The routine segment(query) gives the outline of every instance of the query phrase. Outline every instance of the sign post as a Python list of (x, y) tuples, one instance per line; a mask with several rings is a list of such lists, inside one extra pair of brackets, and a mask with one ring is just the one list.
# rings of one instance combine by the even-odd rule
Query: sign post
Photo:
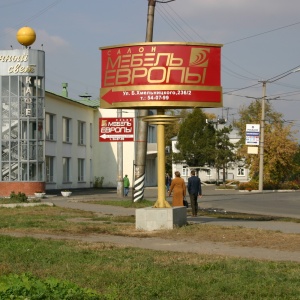
[[(170, 206), (165, 199), (165, 193), (164, 172), (165, 168), (164, 149), (164, 126), (175, 121), (164, 114), (164, 109), (171, 108), (178, 108), (203, 107), (209, 108), (222, 107), (221, 66), (221, 49), (222, 45), (216, 44), (184, 43), (148, 42), (144, 43), (101, 47), (102, 56), (101, 84), (100, 95), (100, 107), (111, 109), (127, 108), (146, 109), (157, 109), (158, 116), (147, 116), (142, 119), (158, 126), (158, 135), (157, 139), (158, 151), (158, 199), (154, 206), (161, 208)], [(111, 139), (111, 134), (101, 132), (101, 139)], [(142, 199), (137, 197), (134, 201)], [(116, 134), (115, 139), (120, 138)], [(143, 183), (135, 182), (141, 185)]]
[(148, 43), (134, 44), (100, 48), (102, 51), (102, 63), (101, 86), (100, 94), (101, 98), (101, 108), (153, 108), (162, 107), (167, 108), (182, 107), (222, 107), (222, 91), (220, 74), (221, 54), (221, 45), (188, 43), (153, 43)]
[(257, 146), (259, 145), (260, 127), (260, 125), (258, 124), (246, 124), (246, 145)]
[(100, 118), (99, 121), (99, 141), (102, 142), (121, 142), (134, 141), (134, 118), (124, 118), (120, 117), (118, 118)]

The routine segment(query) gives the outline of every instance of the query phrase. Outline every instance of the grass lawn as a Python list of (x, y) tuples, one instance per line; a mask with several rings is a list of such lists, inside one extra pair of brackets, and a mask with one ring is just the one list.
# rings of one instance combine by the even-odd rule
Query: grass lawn
[(0, 208), (0, 275), (15, 273), (20, 274), (28, 272), (41, 278), (52, 277), (73, 282), (82, 287), (94, 289), (104, 297), (100, 299), (300, 299), (300, 272), (299, 263), (262, 261), (228, 258), (212, 255), (204, 255), (174, 252), (164, 252), (117, 246), (106, 243), (87, 243), (75, 241), (64, 241), (42, 240), (27, 237), (17, 238), (6, 235), (14, 232), (33, 233), (52, 233), (65, 236), (95, 234), (109, 234), (141, 237), (141, 244), (143, 237), (157, 236), (172, 239), (184, 240), (224, 242), (224, 235), (228, 244), (270, 248), (279, 250), (300, 251), (300, 235), (259, 230), (197, 224), (171, 230), (147, 233), (136, 231), (134, 227), (134, 217), (117, 217), (97, 215), (93, 213), (57, 207), (39, 206), (38, 207)]
[(86, 288), (90, 288), (105, 296), (103, 299), (254, 299), (299, 299), (300, 289), (300, 271), (299, 264), (293, 263), (285, 263), (265, 262), (242, 259), (231, 259), (213, 256), (162, 252), (130, 248), (120, 248), (109, 245), (72, 242), (36, 240), (32, 238), (17, 238), (0, 236), (0, 273), (3, 274), (28, 272), (42, 278), (51, 276), (63, 280), (67, 280)]

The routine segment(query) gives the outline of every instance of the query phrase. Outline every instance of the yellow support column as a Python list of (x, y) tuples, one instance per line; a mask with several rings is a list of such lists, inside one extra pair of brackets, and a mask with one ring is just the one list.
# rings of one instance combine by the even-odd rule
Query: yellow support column
[(166, 200), (165, 177), (165, 125), (175, 122), (179, 118), (172, 116), (164, 115), (164, 109), (158, 110), (158, 115), (148, 116), (143, 118), (143, 120), (152, 124), (157, 124), (157, 154), (158, 164), (157, 168), (158, 188), (158, 197), (153, 207), (160, 208), (170, 208), (171, 206)]
[(157, 176), (158, 180), (158, 197), (156, 202), (153, 206), (159, 208), (171, 207), (171, 206), (166, 200), (165, 178), (165, 130), (164, 126), (166, 125), (159, 124), (158, 126), (157, 124), (157, 152), (158, 164), (157, 168), (158, 172)]

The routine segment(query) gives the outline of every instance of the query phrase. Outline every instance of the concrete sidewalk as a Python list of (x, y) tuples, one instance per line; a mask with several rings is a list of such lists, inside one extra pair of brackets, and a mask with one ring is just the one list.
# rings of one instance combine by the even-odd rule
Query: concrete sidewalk
[[(117, 206), (113, 206), (87, 203), (87, 201), (98, 200), (96, 201), (107, 200), (116, 200), (125, 199), (123, 200), (131, 199), (131, 197), (125, 198), (118, 197), (115, 189), (89, 189), (87, 190), (74, 190), (71, 196), (67, 198), (61, 196), (59, 191), (54, 191), (47, 193), (47, 197), (42, 199), (43, 202), (50, 202), (58, 206), (82, 210), (85, 211), (90, 211), (101, 214), (112, 215), (119, 215), (126, 216), (135, 215), (135, 208), (125, 208)], [(248, 228), (253, 228), (276, 231), (287, 233), (300, 233), (300, 223), (272, 221), (247, 221), (241, 220), (221, 219), (199, 215), (201, 216), (195, 217), (188, 216), (187, 220), (191, 224), (193, 223), (226, 226), (238, 226)], [(157, 188), (145, 188), (145, 199), (156, 201), (157, 195)], [(221, 194), (225, 192), (212, 189), (207, 189), (206, 192)], [(226, 191), (226, 194), (230, 193), (237, 194), (238, 191), (233, 190), (231, 191)]]

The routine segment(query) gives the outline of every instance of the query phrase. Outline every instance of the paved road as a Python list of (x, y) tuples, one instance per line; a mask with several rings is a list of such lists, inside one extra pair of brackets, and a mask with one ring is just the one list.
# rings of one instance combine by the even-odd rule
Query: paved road
[[(265, 215), (279, 216), (296, 218), (300, 218), (300, 191), (285, 191), (265, 192), (261, 193), (255, 192), (242, 192), (238, 191), (232, 192), (223, 191), (222, 194), (217, 193), (205, 188), (204, 187), (204, 197), (200, 201), (200, 207), (205, 208), (216, 208), (236, 212), (253, 213)], [(208, 194), (205, 194), (206, 190)]]
[[(214, 186), (203, 186), (203, 197), (199, 201), (199, 207), (208, 209), (206, 208), (220, 209), (233, 212), (252, 213), (265, 215), (280, 216), (285, 217), (300, 218), (300, 191), (264, 191), (262, 194), (255, 191), (250, 192), (246, 191), (244, 192), (236, 190), (219, 190)], [(145, 198), (155, 200), (157, 195), (157, 188), (146, 188), (145, 194)], [(167, 199), (171, 201), (171, 197)]]

